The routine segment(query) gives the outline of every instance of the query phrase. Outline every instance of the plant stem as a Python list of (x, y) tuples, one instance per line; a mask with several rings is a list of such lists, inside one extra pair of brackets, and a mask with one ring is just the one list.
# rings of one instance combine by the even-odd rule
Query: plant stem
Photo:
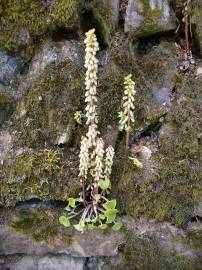
[(86, 186), (85, 188), (86, 184), (86, 181), (84, 180), (86, 180), (84, 176), (82, 179), (82, 190), (83, 188), (82, 193), (83, 201), (84, 209), (86, 206)]
[(126, 151), (127, 151), (129, 143), (130, 129), (130, 111), (128, 114), (128, 121), (126, 135), (125, 152)]
[(190, 50), (189, 47), (189, 24), (188, 15), (186, 15), (185, 22), (185, 37), (186, 47), (186, 51), (188, 54)]

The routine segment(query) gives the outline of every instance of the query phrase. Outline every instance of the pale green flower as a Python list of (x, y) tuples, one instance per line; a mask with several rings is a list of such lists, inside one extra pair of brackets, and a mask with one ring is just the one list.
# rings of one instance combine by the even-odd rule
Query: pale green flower
[(123, 110), (118, 113), (119, 120), (119, 128), (122, 132), (122, 130), (129, 131), (131, 128), (131, 123), (135, 122), (134, 121), (134, 117), (133, 112), (135, 107), (134, 105), (135, 99), (134, 97), (136, 93), (135, 87), (135, 83), (132, 79), (132, 75), (130, 74), (124, 78), (124, 87), (123, 106), (122, 104)]

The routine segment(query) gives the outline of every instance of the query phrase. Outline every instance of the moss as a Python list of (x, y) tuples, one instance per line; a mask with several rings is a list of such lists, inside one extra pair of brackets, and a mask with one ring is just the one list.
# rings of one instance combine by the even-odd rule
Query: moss
[(14, 105), (13, 100), (8, 94), (4, 93), (0, 93), (0, 125), (2, 124), (8, 115), (12, 112)]
[(202, 146), (199, 138), (201, 129), (200, 112), (200, 99), (198, 99), (201, 95), (201, 82), (197, 81), (193, 78), (183, 79), (177, 87), (176, 92), (176, 98), (180, 100), (177, 104), (172, 104), (170, 112), (166, 116), (165, 121), (171, 131), (168, 133), (164, 132), (160, 139), (161, 147), (159, 153), (152, 154), (152, 163), (157, 164), (156, 169), (153, 173), (148, 173), (147, 168), (140, 170), (135, 170), (125, 165), (124, 158), (121, 153), (118, 155), (120, 172), (119, 181), (117, 188), (117, 195), (121, 202), (122, 213), (126, 212), (137, 218), (143, 216), (156, 219), (160, 221), (164, 220), (168, 220), (179, 226), (185, 224), (193, 215), (194, 205), (199, 203), (202, 194), (201, 185), (202, 176), (201, 171), (201, 154)]
[(4, 180), (1, 186), (1, 199), (3, 204), (8, 205), (14, 205), (16, 202), (28, 200), (32, 198), (37, 198), (43, 200), (66, 200), (70, 196), (74, 196), (78, 194), (79, 188), (79, 182), (77, 179), (77, 171), (75, 167), (78, 162), (76, 155), (67, 151), (63, 157), (61, 151), (50, 149), (42, 149), (38, 150), (30, 150), (22, 154), (9, 164), (4, 166), (1, 174)]
[(114, 33), (114, 28), (112, 20), (112, 8), (111, 3), (110, 1), (102, 0), (94, 0), (92, 1), (87, 1), (87, 3), (85, 5), (86, 9), (90, 12), (92, 13), (93, 19), (96, 26), (101, 36), (101, 40), (104, 41), (102, 42), (109, 45), (111, 41), (111, 39)]
[(30, 147), (37, 147), (45, 146), (46, 143), (52, 144), (57, 144), (60, 136), (66, 133), (66, 144), (72, 143), (73, 137), (72, 137), (75, 126), (74, 113), (81, 108), (83, 94), (82, 87), (84, 84), (84, 77), (81, 71), (78, 70), (72, 63), (67, 61), (60, 64), (51, 64), (37, 81), (27, 92), (24, 97), (22, 102), (19, 107), (17, 112), (20, 116), (23, 107), (24, 114), (16, 124), (16, 127), (21, 133), (18, 143), (25, 144)]
[[(30, 0), (2, 0), (0, 4), (0, 29), (1, 33), (0, 42), (0, 47), (1, 47), (10, 51), (16, 50), (21, 53), (21, 56), (24, 56), (25, 60), (29, 60), (30, 59), (35, 48), (43, 35), (48, 35), (58, 27), (70, 29), (76, 29), (79, 27), (78, 4), (77, 6), (78, 1), (74, 0), (62, 1), (55, 1), (51, 4), (49, 4), (39, 0), (34, 1)], [(23, 31), (27, 31), (31, 38), (31, 40), (22, 41), (19, 34)], [(64, 1), (67, 5), (62, 5)], [(33, 39), (35, 41), (33, 44)]]
[(193, 258), (185, 256), (180, 256), (175, 252), (171, 250), (163, 248), (160, 243), (158, 238), (154, 235), (148, 235), (142, 238), (142, 239), (135, 237), (129, 232), (127, 238), (128, 239), (124, 250), (125, 267), (128, 269), (145, 270), (149, 269), (154, 270), (161, 269), (170, 270), (174, 269), (181, 270), (195, 270), (200, 269), (200, 262)]
[(198, 228), (190, 230), (187, 232), (187, 237), (185, 241), (185, 244), (187, 244), (191, 246), (191, 247), (197, 249), (200, 255), (201, 251), (202, 253), (202, 248), (201, 244), (202, 240), (202, 230), (201, 228)]
[(78, 12), (79, 6), (78, 7), (79, 1), (75, 0), (57, 0), (53, 7), (51, 15), (53, 16), (53, 22), (56, 26), (60, 28), (73, 29), (78, 29), (79, 21), (79, 16)]
[(191, 13), (191, 18), (192, 28), (196, 39), (199, 46), (200, 54), (202, 51), (202, 25), (201, 18), (202, 6), (200, 2), (195, 0), (192, 4), (193, 8), (192, 12)]
[(39, 242), (43, 241), (51, 247), (54, 246), (54, 242), (59, 240), (61, 242), (68, 245), (71, 245), (73, 238), (73, 232), (72, 228), (67, 229), (60, 225), (58, 221), (60, 209), (55, 209), (55, 210), (47, 208), (48, 209), (41, 208), (37, 208), (30, 211), (22, 209), (23, 210), (18, 211), (17, 219), (11, 223), (12, 228), (19, 232), (20, 232), (28, 236), (33, 238), (35, 241)]

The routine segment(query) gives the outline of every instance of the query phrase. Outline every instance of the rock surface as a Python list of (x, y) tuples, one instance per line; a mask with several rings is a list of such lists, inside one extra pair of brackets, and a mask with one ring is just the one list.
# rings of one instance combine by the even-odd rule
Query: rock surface
[(2, 83), (5, 85), (14, 85), (18, 82), (20, 75), (21, 70), (22, 72), (22, 61), (21, 61), (14, 57), (10, 56), (3, 51), (0, 51), (0, 83)]
[[(106, 232), (96, 231), (90, 231), (83, 234), (75, 233), (69, 235), (69, 244), (64, 245), (61, 241), (65, 236), (65, 230), (58, 224), (53, 226), (59, 226), (58, 232), (63, 234), (59, 240), (59, 235), (54, 234), (48, 235), (43, 234), (44, 238), (35, 243), (32, 239), (36, 231), (42, 226), (44, 231), (44, 225), (38, 223), (35, 228), (24, 227), (24, 222), (14, 215), (24, 213), (28, 218), (30, 215), (29, 209), (20, 207), (13, 211), (3, 210), (4, 215), (1, 214), (1, 221), (5, 222), (0, 225), (0, 238), (1, 242), (0, 249), (0, 257), (1, 255), (0, 267), (5, 265), (11, 269), (15, 270), (44, 269), (57, 270), (62, 268), (80, 270), (92, 269), (96, 270), (101, 269), (121, 269), (127, 267), (132, 270), (132, 265), (136, 264), (138, 269), (142, 269), (141, 264), (145, 265), (145, 257), (139, 257), (139, 250), (144, 248), (147, 256), (147, 260), (153, 270), (160, 262), (160, 265), (166, 265), (170, 268), (170, 264), (177, 269), (197, 269), (202, 258), (202, 251), (200, 247), (186, 240), (195, 241), (194, 237), (201, 231), (201, 227), (196, 227), (196, 225), (189, 226), (187, 232), (177, 228), (168, 223), (155, 223), (154, 221), (142, 220), (136, 221), (127, 217), (122, 218), (125, 227), (124, 231), (118, 232), (114, 232), (110, 230)], [(181, 268), (181, 262), (186, 259), (189, 263), (188, 267), (197, 267), (195, 268)], [(33, 205), (31, 212), (35, 213), (42, 210), (41, 205), (38, 209)], [(159, 251), (155, 255), (155, 262), (152, 258), (153, 248)], [(46, 208), (49, 212), (49, 217), (51, 217), (50, 213), (54, 213), (50, 208)], [(6, 218), (3, 221), (2, 217)], [(190, 232), (194, 233), (191, 236)], [(90, 245), (85, 244), (90, 242)]]
[[(164, 0), (94, 0), (90, 1), (64, 0), (45, 0), (41, 1), (23, 0), (0, 0), (0, 200), (0, 270), (73, 270), (147, 270), (200, 270), (202, 262), (201, 192), (202, 180), (202, 121), (202, 84), (200, 50), (202, 51), (201, 18), (201, 1), (192, 1), (191, 16), (193, 43), (190, 39), (190, 47), (193, 52), (193, 60), (186, 59), (183, 16), (184, 1)], [(86, 132), (85, 121), (85, 95), (84, 40), (85, 32), (95, 27), (100, 49), (97, 55), (99, 62), (97, 91), (98, 101), (99, 131), (106, 147), (110, 144), (116, 148), (111, 180), (112, 188), (112, 197), (116, 198), (119, 218), (123, 223), (123, 229), (117, 232), (111, 230), (101, 231), (89, 231), (82, 234), (76, 233), (73, 226), (66, 228), (59, 224), (58, 220), (67, 204), (67, 198), (77, 197), (82, 188), (78, 180), (79, 150), (81, 138)], [(130, 132), (128, 153), (125, 150), (125, 133), (119, 132), (117, 116), (121, 109), (124, 85), (124, 76), (132, 74), (136, 89), (134, 115), (135, 121)], [(82, 123), (78, 124), (74, 118), (75, 111), (81, 111)], [(174, 38), (175, 20), (181, 25)], [(139, 159), (142, 168), (135, 166), (134, 159)], [(184, 61), (187, 65), (186, 71), (179, 68)]]
[(153, 34), (169, 31), (175, 29), (174, 17), (167, 0), (151, 0), (147, 1), (139, 0), (129, 0), (128, 5), (126, 11), (126, 15), (124, 27), (124, 31), (127, 32), (133, 31), (138, 36), (152, 35)]
[[(14, 262), (9, 262), (9, 256), (8, 259), (3, 262), (1, 267), (1, 262), (0, 265), (1, 269), (20, 270), (65, 270), (84, 270), (84, 266), (85, 260), (81, 258), (75, 258), (64, 255), (47, 255), (42, 257), (32, 256), (25, 256), (17, 258), (16, 258)], [(11, 256), (10, 260), (12, 260)]]

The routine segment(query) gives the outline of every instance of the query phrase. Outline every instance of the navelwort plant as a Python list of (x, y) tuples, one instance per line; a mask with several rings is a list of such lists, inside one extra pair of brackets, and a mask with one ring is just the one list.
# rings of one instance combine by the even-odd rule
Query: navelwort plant
[(96, 54), (99, 48), (95, 33), (95, 28), (86, 33), (85, 43), (86, 47), (85, 52), (86, 52), (85, 59), (86, 76), (85, 81), (86, 91), (85, 95), (86, 109), (85, 107), (86, 115), (86, 124), (88, 127), (87, 135), (82, 137), (81, 142), (79, 158), (80, 159), (79, 168), (79, 178), (82, 187), (82, 191), (78, 199), (70, 198), (68, 200), (68, 206), (65, 208), (66, 212), (59, 218), (59, 222), (66, 227), (70, 226), (70, 220), (77, 216), (81, 215), (79, 222), (75, 225), (73, 225), (75, 229), (81, 232), (87, 229), (95, 229), (93, 228), (105, 229), (112, 225), (113, 230), (119, 230), (122, 225), (116, 222), (116, 218), (118, 210), (116, 208), (116, 200), (108, 200), (107, 196), (110, 192), (111, 185), (110, 182), (110, 177), (112, 169), (114, 153), (114, 149), (111, 145), (105, 150), (103, 139), (98, 137), (99, 133), (98, 131), (97, 100), (97, 81), (98, 61), (96, 57)]
[(132, 123), (134, 123), (134, 117), (133, 112), (135, 107), (134, 104), (135, 99), (134, 97), (136, 93), (135, 87), (135, 83), (132, 79), (132, 75), (130, 74), (124, 78), (124, 90), (123, 103), (122, 107), (123, 107), (122, 111), (120, 111), (118, 116), (119, 118), (119, 130), (122, 131), (126, 130), (126, 138), (125, 147), (126, 151), (128, 149), (129, 139)]

